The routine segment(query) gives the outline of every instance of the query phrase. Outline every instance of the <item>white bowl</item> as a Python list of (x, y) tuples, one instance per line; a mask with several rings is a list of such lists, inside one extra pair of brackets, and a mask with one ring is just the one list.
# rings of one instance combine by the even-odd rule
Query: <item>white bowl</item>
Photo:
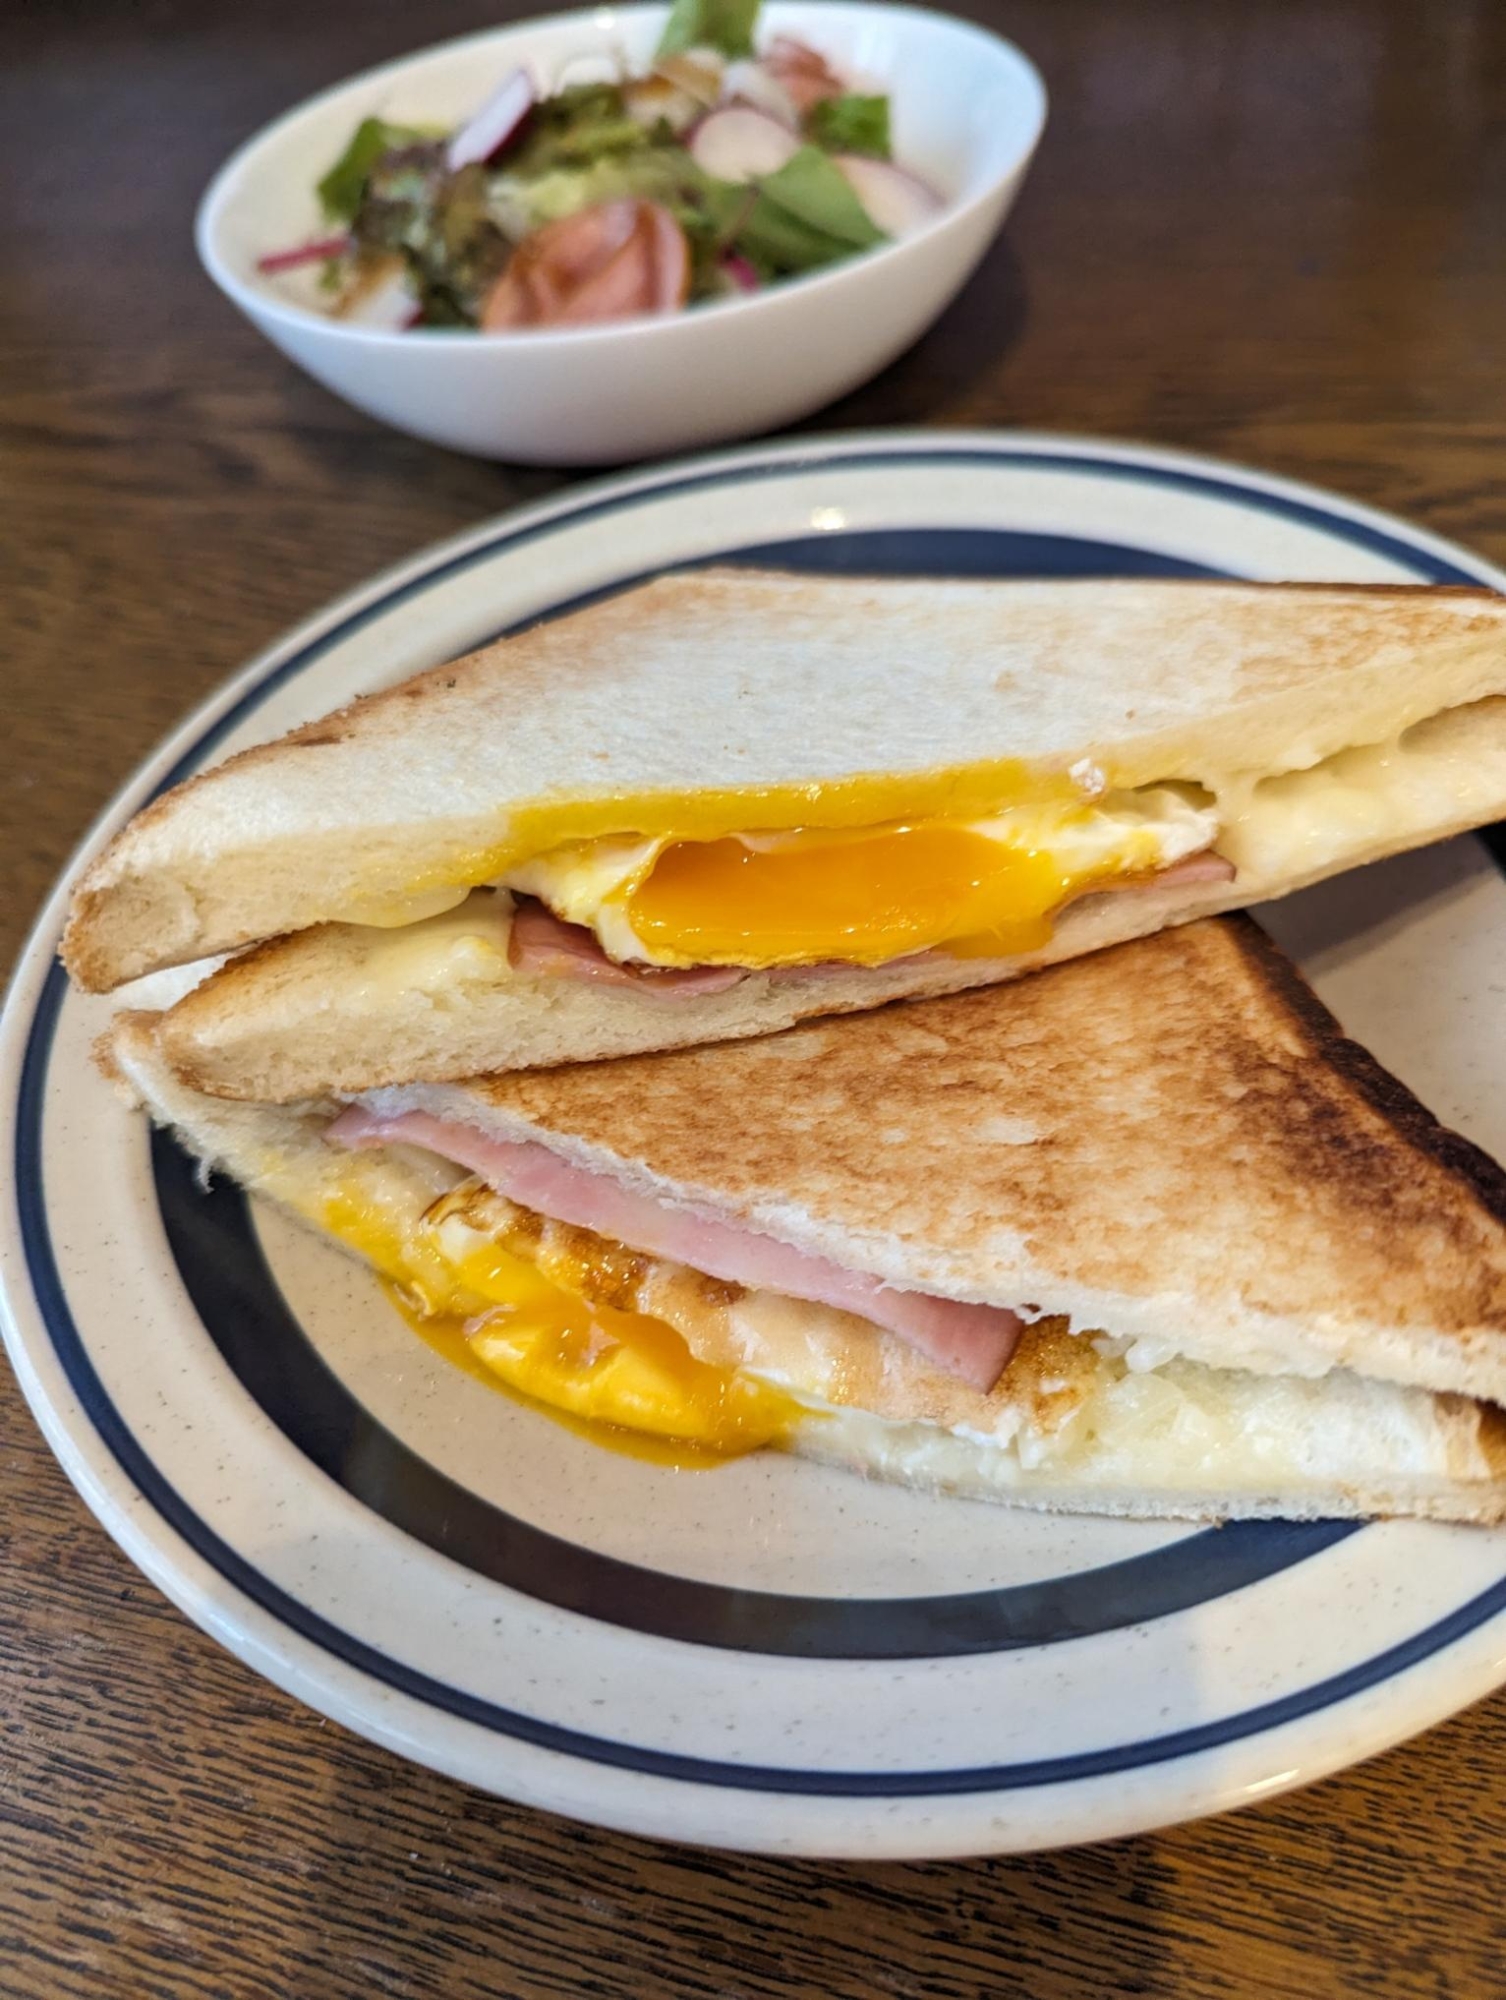
[(615, 55), (645, 67), (669, 10), (661, 4), (595, 8), (480, 33), (370, 71), (294, 108), (241, 148), (213, 180), (196, 217), (196, 247), (211, 278), (276, 346), (334, 392), (375, 417), (424, 439), (481, 456), (555, 465), (621, 462), (757, 433), (804, 416), (866, 380), (911, 344), (941, 312), (976, 266), (1015, 196), (1044, 124), (1047, 96), (1037, 71), (1014, 46), (971, 24), (917, 8), (827, 0), (775, 0), (761, 11), (760, 38), (793, 33), (820, 49), (838, 69), (891, 91), (895, 155), (949, 197), (944, 211), (909, 237), (827, 270), (679, 314), (590, 327), (484, 335), (465, 331), (382, 332), (335, 322), (299, 299), (308, 282), (259, 274), (257, 258), (322, 232), (314, 185), (367, 114), (420, 123), (459, 124), (511, 67), (524, 64), (546, 88), (572, 58)]

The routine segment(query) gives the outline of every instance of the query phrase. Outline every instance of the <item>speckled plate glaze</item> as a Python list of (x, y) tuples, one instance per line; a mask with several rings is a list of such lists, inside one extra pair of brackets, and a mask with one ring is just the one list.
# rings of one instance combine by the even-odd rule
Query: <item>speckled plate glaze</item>
[[(1221, 1530), (1045, 1518), (883, 1488), (773, 1454), (687, 1474), (602, 1451), (454, 1370), (412, 1335), (367, 1276), (326, 1246), (225, 1188), (201, 1192), (180, 1153), (119, 1106), (86, 1057), (109, 1005), (72, 992), (54, 960), (67, 880), (45, 910), (13, 986), (0, 1038), (6, 1156), (14, 1163), (0, 1224), (5, 1334), (18, 1379), (61, 1462), (110, 1533), (177, 1605), (255, 1668), (328, 1715), (412, 1758), (507, 1796), (632, 1831), (755, 1850), (884, 1857), (1018, 1850), (1108, 1837), (1211, 1812), (1320, 1776), (1423, 1728), (1506, 1679), (1506, 1535), (1411, 1525), (1253, 1524)], [(710, 559), (919, 574), (1148, 574), (1506, 583), (1466, 551), (1353, 503), (1238, 468), (1133, 447), (1037, 435), (889, 434), (758, 448), (585, 487), (424, 554), (323, 613), (253, 665), (164, 745), (86, 843), (86, 856), (151, 793), (200, 766), (517, 625), (664, 568)], [(1266, 918), (1348, 1025), (1440, 1113), (1497, 1155), (1506, 1154), (1506, 1073), (1494, 1031), (1506, 975), (1506, 889), (1485, 840), (1472, 837), (1294, 898)]]

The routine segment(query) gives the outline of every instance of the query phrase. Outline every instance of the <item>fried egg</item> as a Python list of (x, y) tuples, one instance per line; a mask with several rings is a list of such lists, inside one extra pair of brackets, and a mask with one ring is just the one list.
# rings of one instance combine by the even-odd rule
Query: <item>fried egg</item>
[(538, 897), (561, 919), (590, 928), (611, 958), (672, 967), (721, 964), (762, 968), (837, 960), (870, 966), (941, 946), (1011, 954), (1037, 949), (1050, 939), (1052, 913), (1079, 894), (1119, 877), (1151, 875), (1211, 846), (1219, 830), (1217, 814), (1174, 787), (1110, 793), (1094, 803), (1037, 802), (974, 820), (925, 819), (857, 829), (798, 829), (689, 840), (675, 836), (609, 837), (563, 845), (510, 868), (499, 886)]

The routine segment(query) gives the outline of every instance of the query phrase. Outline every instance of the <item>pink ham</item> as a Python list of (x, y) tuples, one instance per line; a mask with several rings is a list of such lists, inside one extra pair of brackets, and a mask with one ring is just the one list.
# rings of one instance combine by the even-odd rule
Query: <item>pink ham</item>
[(480, 315), (484, 333), (542, 326), (583, 326), (643, 314), (666, 313), (684, 307), (690, 282), (689, 243), (677, 219), (662, 205), (643, 200), (624, 198), (594, 204), (542, 225), (524, 238), (488, 294)]
[(774, 38), (760, 66), (780, 85), (802, 118), (817, 102), (842, 95), (848, 87), (820, 53), (792, 36), (780, 35)]
[(1075, 896), (1067, 898), (1069, 903), (1082, 897), (1191, 886), (1234, 880), (1237, 873), (1234, 865), (1210, 849), (1188, 857), (1157, 872), (1134, 874), (1089, 883)]
[(1188, 857), (1146, 879), (1143, 885), (1163, 888), (1233, 880), (1237, 871), (1232, 863), (1210, 849)]
[(518, 971), (567, 977), (664, 996), (719, 993), (736, 986), (747, 976), (743, 968), (714, 966), (673, 969), (620, 964), (608, 957), (593, 932), (583, 926), (566, 923), (536, 900), (519, 900), (513, 917), (509, 942), (509, 962)]
[(463, 1124), (415, 1111), (384, 1119), (353, 1105), (336, 1120), (326, 1136), (351, 1149), (400, 1142), (427, 1148), (481, 1175), (497, 1192), (549, 1218), (594, 1231), (646, 1253), (672, 1260), (725, 1282), (769, 1290), (854, 1313), (899, 1336), (943, 1370), (986, 1392), (993, 1387), (1014, 1349), (1023, 1323), (1011, 1310), (890, 1288), (871, 1274), (855, 1272), (736, 1223), (710, 1215), (670, 1207), (607, 1176), (569, 1163), (541, 1143), (496, 1141)]

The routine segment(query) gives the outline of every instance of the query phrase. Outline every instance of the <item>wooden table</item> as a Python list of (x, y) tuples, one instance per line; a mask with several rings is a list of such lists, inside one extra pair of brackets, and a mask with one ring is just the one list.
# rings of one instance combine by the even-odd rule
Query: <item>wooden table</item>
[[(0, 1395), (0, 1992), (17, 2000), (229, 2000), (576, 1995), (954, 1997), (1366, 1995), (1368, 2000), (1449, 2000), (1506, 1993), (1506, 1700), (1498, 1698), (1363, 1769), (1232, 1818), (1115, 1845), (1024, 1860), (886, 1867), (758, 1862), (621, 1838), (517, 1809), (398, 1762), (278, 1694), (188, 1625), (119, 1555), (61, 1477), (8, 1378)], [(968, 0), (1037, 57), (1054, 95), (1053, 123), (1015, 220), (961, 300), (911, 355), (819, 423), (1030, 424), (1213, 449), (1348, 490), (1506, 558), (1506, 7), (1498, 0)], [(0, 26), (0, 603), (9, 749), (0, 778), (4, 946), (11, 952), (84, 826), (171, 721), (281, 629), (394, 557), (557, 484), (556, 476), (467, 462), (377, 429), (293, 371), (222, 303), (195, 267), (188, 233), (194, 197), (229, 146), (294, 99), (368, 63), (525, 7), (389, 0), (56, 0), (7, 10)]]

